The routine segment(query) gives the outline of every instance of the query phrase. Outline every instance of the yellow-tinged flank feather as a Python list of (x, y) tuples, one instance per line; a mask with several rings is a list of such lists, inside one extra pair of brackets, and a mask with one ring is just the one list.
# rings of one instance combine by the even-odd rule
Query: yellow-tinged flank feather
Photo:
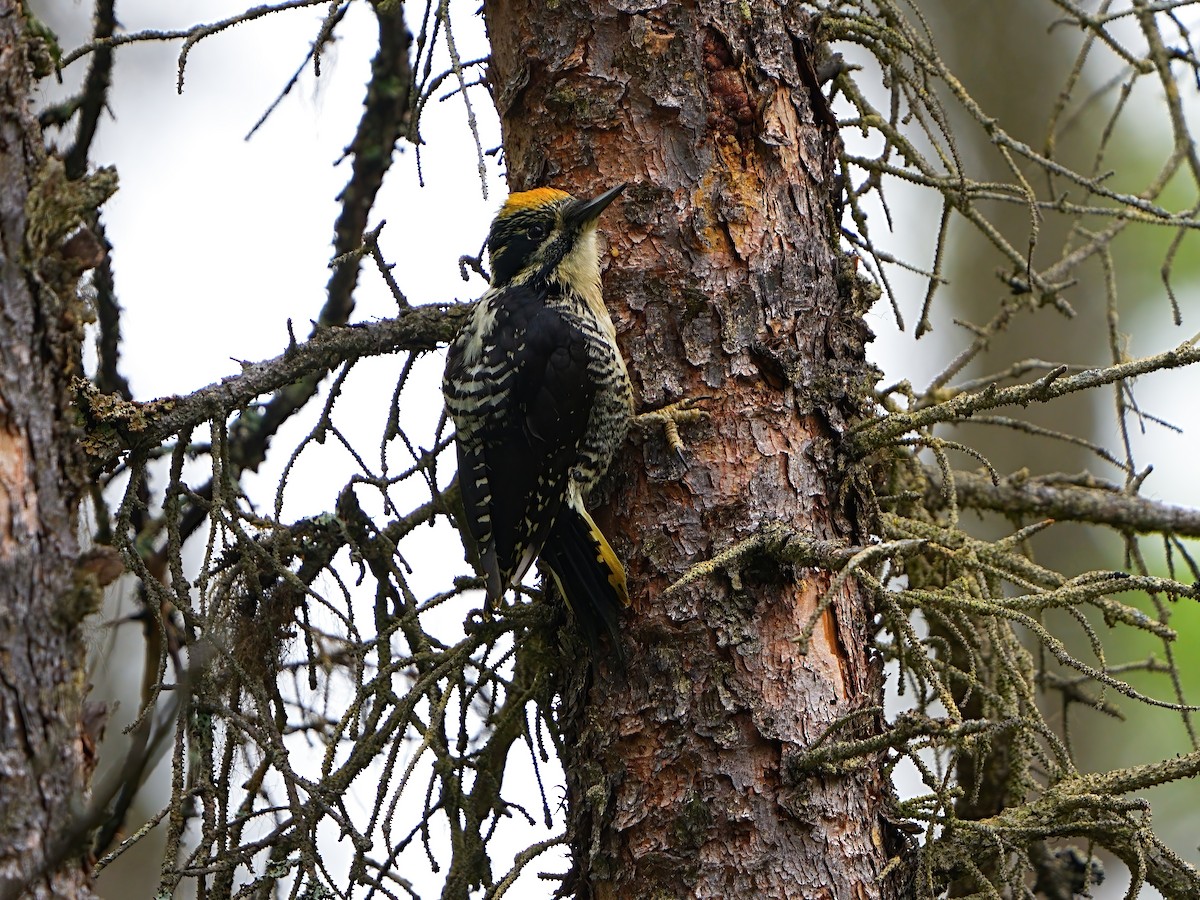
[(581, 507), (579, 508), (587, 524), (590, 534), (596, 545), (596, 560), (604, 566), (609, 572), (608, 581), (613, 588), (622, 606), (627, 608), (630, 604), (624, 567), (617, 555), (587, 511)]

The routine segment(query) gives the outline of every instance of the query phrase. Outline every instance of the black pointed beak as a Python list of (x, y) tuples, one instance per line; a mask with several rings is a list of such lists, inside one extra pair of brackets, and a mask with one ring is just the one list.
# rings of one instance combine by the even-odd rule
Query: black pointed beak
[(589, 200), (578, 201), (566, 214), (564, 218), (570, 227), (577, 228), (596, 220), (604, 210), (625, 188), (626, 184), (622, 183)]

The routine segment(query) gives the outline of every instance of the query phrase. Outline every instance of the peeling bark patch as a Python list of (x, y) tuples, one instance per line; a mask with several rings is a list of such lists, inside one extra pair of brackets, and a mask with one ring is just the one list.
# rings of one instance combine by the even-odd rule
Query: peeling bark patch
[(819, 735), (809, 733), (814, 718), (823, 723), (833, 717), (796, 707), (793, 701), (797, 683), (805, 685), (806, 693), (818, 700), (817, 706), (829, 707), (829, 701), (842, 701), (848, 696), (849, 688), (842, 666), (833, 660), (836, 638), (831, 630), (833, 618), (830, 614), (823, 619), (806, 656), (799, 656), (795, 650), (794, 638), (802, 629), (824, 588), (822, 578), (797, 583), (784, 591), (784, 597), (792, 597), (793, 603), (778, 602), (759, 605), (759, 633), (765, 636), (754, 654), (742, 656), (748, 682), (747, 689), (760, 691), (764, 702), (757, 710), (758, 726), (765, 736), (798, 744), (807, 743)]
[(789, 436), (784, 434), (776, 427), (760, 419), (751, 423), (751, 431), (755, 447), (762, 456), (767, 457), (786, 452), (790, 442)]
[(12, 424), (11, 420), (4, 418), (0, 423), (0, 557), (10, 557), (22, 541), (37, 533), (38, 514), (36, 496), (28, 479), (29, 465), (29, 449), (27, 437)]
[(558, 82), (546, 98), (546, 108), (555, 113), (561, 127), (579, 127), (585, 123), (597, 127), (612, 127), (615, 123), (624, 95), (624, 89), (621, 85), (598, 78), (582, 75), (577, 75), (572, 78), (565, 78)]
[[(676, 32), (667, 24), (655, 21), (643, 15), (633, 15), (630, 21), (629, 38), (632, 45), (647, 55), (659, 57), (666, 55), (676, 37)], [(622, 8), (626, 5), (617, 3), (618, 8)]]

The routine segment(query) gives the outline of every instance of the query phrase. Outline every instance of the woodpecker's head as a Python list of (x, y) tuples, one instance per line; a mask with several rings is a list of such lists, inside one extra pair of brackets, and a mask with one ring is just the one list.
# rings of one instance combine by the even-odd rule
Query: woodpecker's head
[(603, 211), (626, 186), (621, 184), (590, 200), (577, 200), (566, 192), (551, 188), (542, 188), (511, 194), (492, 224), (487, 243), (494, 288), (539, 274), (549, 277), (556, 275), (565, 280), (594, 279), (598, 284), (599, 272), (594, 239), (597, 221)]

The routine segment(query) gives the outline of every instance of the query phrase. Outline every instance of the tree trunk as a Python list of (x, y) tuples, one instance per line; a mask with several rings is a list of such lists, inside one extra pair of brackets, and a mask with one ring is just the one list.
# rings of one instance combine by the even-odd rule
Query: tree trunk
[[(503, 123), (505, 161), (513, 190), (551, 183), (585, 197), (625, 180), (631, 184), (602, 224), (610, 249), (604, 289), (643, 411), (688, 397), (711, 395), (706, 424), (686, 430), (686, 465), (651, 431), (611, 480), (617, 489), (601, 520), (627, 565), (633, 608), (623, 624), (629, 663), (625, 673), (602, 670), (569, 732), (565, 756), (576, 894), (595, 897), (856, 898), (897, 897), (897, 885), (878, 876), (901, 844), (884, 816), (892, 788), (872, 760), (844, 774), (788, 780), (788, 763), (845, 714), (882, 705), (882, 673), (868, 654), (871, 612), (868, 600), (851, 582), (820, 617), (806, 655), (795, 642), (831, 583), (826, 572), (793, 569), (762, 554), (664, 597), (664, 590), (691, 567), (776, 522), (818, 539), (862, 541), (868, 529), (837, 476), (837, 441), (872, 383), (862, 346), (868, 337), (852, 274), (839, 279), (836, 129), (814, 75), (812, 23), (788, 3), (531, 3), (526, 0), (488, 0), (484, 9), (492, 45), (491, 84)], [(857, 729), (880, 727), (873, 713), (855, 720)]]
[(95, 248), (73, 231), (80, 222), (78, 187), (67, 181), (61, 165), (45, 158), (40, 130), (29, 110), (32, 62), (45, 47), (25, 34), (26, 17), (19, 0), (0, 0), (0, 786), (0, 897), (91, 897), (90, 878), (81, 864), (58, 865), (76, 849), (63, 844), (83, 803), (94, 747), (82, 727), (86, 651), (79, 624), (100, 596), (94, 577), (77, 572), (77, 527), (84, 472), (77, 454), (77, 435), (70, 429), (69, 382), (79, 371), (81, 314), (76, 307), (75, 282)]

